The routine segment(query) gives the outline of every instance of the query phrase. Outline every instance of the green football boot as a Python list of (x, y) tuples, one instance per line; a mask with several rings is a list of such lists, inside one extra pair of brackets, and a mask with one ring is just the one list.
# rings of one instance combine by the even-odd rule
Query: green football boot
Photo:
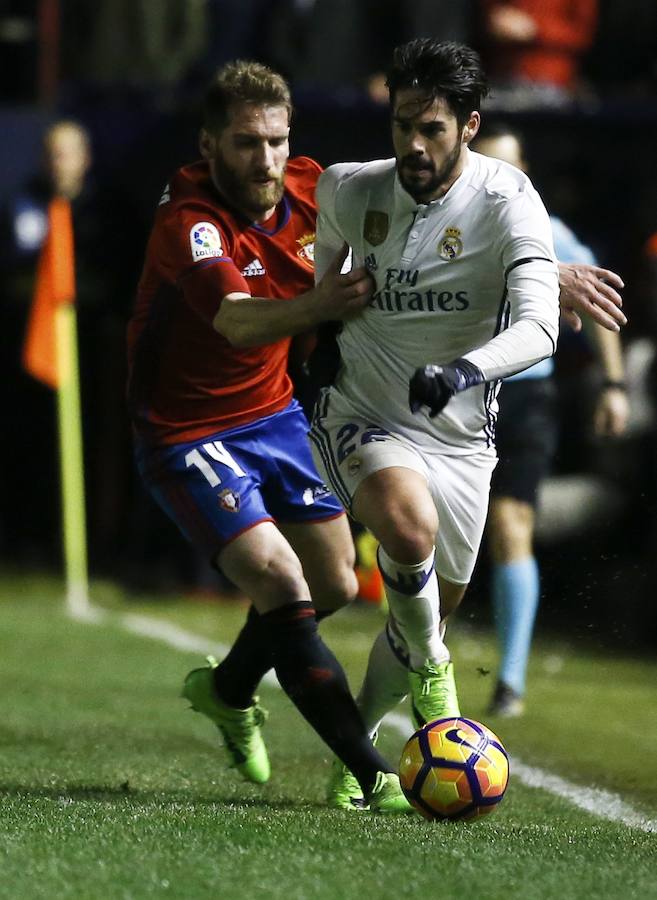
[(408, 675), (412, 699), (412, 714), (416, 727), (420, 728), (428, 722), (441, 718), (461, 716), (454, 676), (453, 663), (449, 661), (437, 665), (427, 660), (422, 668), (418, 671), (410, 670)]
[(352, 772), (337, 758), (333, 761), (326, 794), (327, 804), (330, 808), (352, 811), (358, 811), (365, 809), (363, 790)]
[(192, 670), (186, 677), (181, 695), (189, 701), (193, 710), (207, 716), (215, 725), (223, 736), (231, 767), (236, 768), (245, 779), (253, 783), (262, 784), (268, 781), (270, 776), (270, 765), (265, 745), (262, 738), (260, 728), (265, 722), (267, 714), (258, 704), (258, 698), (255, 696), (253, 705), (245, 709), (232, 708), (220, 700), (215, 691), (213, 670), (218, 664), (212, 657), (208, 657), (209, 666)]
[(378, 772), (375, 784), (367, 799), (368, 808), (373, 812), (389, 814), (411, 813), (415, 811), (406, 798), (400, 784), (399, 777), (393, 773)]
[[(332, 808), (353, 811), (366, 809), (362, 788), (353, 774), (339, 759), (335, 758), (332, 765), (326, 792), (327, 805)], [(372, 744), (376, 745), (378, 738), (378, 731), (371, 736)]]

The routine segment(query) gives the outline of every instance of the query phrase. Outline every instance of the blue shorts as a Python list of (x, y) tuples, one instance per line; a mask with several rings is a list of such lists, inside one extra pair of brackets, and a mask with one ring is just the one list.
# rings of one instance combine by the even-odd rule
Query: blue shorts
[(138, 443), (136, 450), (137, 465), (144, 482), (157, 502), (175, 523), (187, 539), (213, 559), (223, 546), (256, 524), (266, 521), (288, 524), (326, 520), (344, 513), (343, 509), (319, 476), (313, 462), (307, 436), (309, 425), (299, 403), (293, 401), (285, 410), (236, 429), (222, 431), (190, 442), (152, 448)]

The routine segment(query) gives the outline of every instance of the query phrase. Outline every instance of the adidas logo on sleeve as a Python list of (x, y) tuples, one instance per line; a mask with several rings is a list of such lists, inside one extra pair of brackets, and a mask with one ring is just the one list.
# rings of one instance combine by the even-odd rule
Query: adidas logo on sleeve
[(266, 274), (266, 270), (260, 260), (257, 257), (247, 265), (241, 272), (242, 276), (247, 277), (254, 277), (264, 275)]

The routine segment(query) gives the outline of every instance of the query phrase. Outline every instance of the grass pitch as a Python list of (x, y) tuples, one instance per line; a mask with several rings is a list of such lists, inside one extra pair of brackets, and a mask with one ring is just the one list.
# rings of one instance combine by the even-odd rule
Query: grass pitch
[[(271, 715), (265, 733), (273, 765), (272, 781), (262, 788), (243, 783), (224, 763), (211, 724), (186, 709), (178, 694), (186, 671), (202, 662), (202, 654), (178, 649), (126, 631), (126, 612), (156, 617), (200, 637), (228, 644), (238, 629), (245, 611), (237, 605), (194, 604), (177, 599), (129, 601), (107, 586), (95, 585), (95, 601), (112, 615), (99, 625), (73, 621), (64, 614), (60, 584), (47, 580), (7, 578), (0, 583), (0, 898), (285, 898), (289, 900), (360, 898), (542, 898), (657, 898), (657, 834), (597, 817), (546, 791), (529, 788), (513, 777), (503, 805), (486, 820), (470, 825), (436, 825), (417, 817), (388, 818), (330, 811), (322, 803), (329, 761), (323, 745), (277, 688), (264, 685), (261, 698)], [(487, 723), (500, 735), (512, 756), (581, 785), (611, 790), (653, 822), (657, 817), (657, 669), (655, 662), (605, 656), (555, 643), (538, 643), (532, 660), (528, 714), (521, 720), (498, 722), (483, 713), (490, 694), (495, 655), (491, 636), (472, 632), (457, 624), (450, 633), (464, 713)], [(369, 644), (382, 623), (376, 609), (358, 608), (340, 613), (321, 628), (346, 667), (355, 688), (364, 670)], [(392, 758), (398, 757), (404, 735), (389, 727), (382, 736), (382, 749)]]

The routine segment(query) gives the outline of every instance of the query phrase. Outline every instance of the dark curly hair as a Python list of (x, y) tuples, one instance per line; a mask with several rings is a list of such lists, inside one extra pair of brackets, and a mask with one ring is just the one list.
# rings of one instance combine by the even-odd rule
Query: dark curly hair
[(416, 88), (426, 92), (428, 98), (443, 97), (454, 114), (460, 127), (465, 124), (471, 112), (479, 109), (482, 100), (489, 92), (488, 81), (478, 53), (467, 45), (454, 42), (441, 42), (431, 38), (418, 38), (398, 47), (394, 51), (391, 65), (386, 74), (392, 104), (399, 89)]

